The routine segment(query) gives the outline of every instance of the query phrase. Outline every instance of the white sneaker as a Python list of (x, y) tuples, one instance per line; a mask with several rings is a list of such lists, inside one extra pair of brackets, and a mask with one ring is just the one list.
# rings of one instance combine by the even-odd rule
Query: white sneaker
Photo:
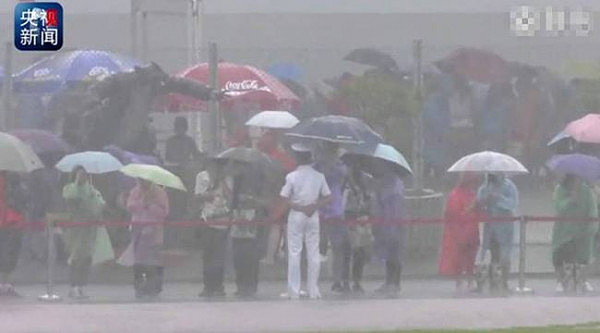
[(320, 293), (316, 293), (318, 294), (310, 295), (309, 299), (314, 300), (320, 300), (322, 297)]
[(299, 300), (300, 298), (300, 296), (298, 295), (292, 294), (285, 292), (287, 293), (284, 293), (280, 294), (280, 298), (284, 299), (293, 300)]
[(319, 255), (319, 260), (322, 264), (323, 263), (328, 261), (328, 256), (326, 255)]
[(562, 283), (558, 282), (555, 288), (555, 292), (560, 293), (564, 293), (564, 288)]

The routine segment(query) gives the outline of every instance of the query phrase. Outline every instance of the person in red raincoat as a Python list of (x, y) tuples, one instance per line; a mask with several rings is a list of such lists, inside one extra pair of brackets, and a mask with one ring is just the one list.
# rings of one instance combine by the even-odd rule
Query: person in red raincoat
[(479, 183), (479, 178), (472, 174), (463, 174), (456, 187), (452, 190), (448, 196), (445, 211), (445, 222), (441, 256), (439, 264), (439, 270), (440, 274), (456, 278), (456, 287), (458, 292), (465, 291), (465, 278), (467, 281), (467, 288), (471, 287), (475, 260), (479, 245), (479, 213), (477, 207), (477, 190)]
[(21, 296), (15, 290), (13, 286), (10, 282), (10, 276), (16, 267), (21, 247), (22, 233), (22, 229), (24, 222), (24, 213), (27, 207), (28, 201), (27, 195), (17, 174), (2, 171), (0, 174), (0, 296), (17, 297)]
[[(277, 255), (281, 247), (282, 240), (284, 234), (283, 230), (286, 220), (287, 206), (283, 200), (277, 195), (268, 203), (269, 219), (274, 223), (269, 232), (269, 238), (266, 255), (268, 263), (274, 263)], [(256, 145), (257, 149), (264, 153), (281, 164), (286, 174), (296, 169), (296, 162), (294, 158), (290, 156), (287, 152), (279, 147), (278, 140), (278, 134), (276, 130), (269, 130), (261, 136)]]
[(262, 152), (266, 154), (274, 160), (280, 163), (284, 169), (287, 174), (292, 171), (297, 167), (294, 158), (292, 157), (279, 147), (277, 137), (277, 133), (274, 131), (267, 131), (264, 135), (263, 134), (257, 143), (257, 148)]

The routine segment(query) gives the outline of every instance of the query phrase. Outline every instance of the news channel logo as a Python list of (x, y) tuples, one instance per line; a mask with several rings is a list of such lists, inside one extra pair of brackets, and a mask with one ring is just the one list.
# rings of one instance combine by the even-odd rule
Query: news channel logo
[(593, 13), (582, 7), (568, 8), (550, 7), (519, 6), (511, 8), (510, 14), (510, 28), (512, 33), (517, 36), (522, 37), (549, 36), (547, 37), (566, 37), (570, 36), (581, 37), (586, 37), (591, 35), (593, 27)]
[(63, 8), (59, 3), (53, 2), (22, 2), (15, 5), (14, 28), (14, 43), (16, 48), (23, 51), (55, 51), (61, 49), (63, 42)]

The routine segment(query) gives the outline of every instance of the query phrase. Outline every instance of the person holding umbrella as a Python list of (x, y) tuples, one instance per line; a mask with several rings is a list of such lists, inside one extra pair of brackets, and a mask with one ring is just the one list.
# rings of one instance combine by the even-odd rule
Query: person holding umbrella
[[(514, 238), (514, 223), (501, 221), (503, 222), (486, 222), (484, 225), (482, 243), (477, 257), (478, 265), (478, 291), (482, 292), (484, 279), (489, 273), (491, 286), (493, 290), (498, 289), (508, 293), (508, 276), (510, 269), (513, 242)], [(480, 187), (477, 193), (478, 205), (482, 206), (482, 211), (486, 217), (493, 218), (510, 218), (516, 216), (516, 211), (519, 204), (519, 198), (517, 189), (513, 182), (501, 173), (488, 173), (484, 184)], [(486, 257), (489, 250), (491, 257), (490, 267), (486, 267)]]
[(282, 188), (280, 194), (290, 208), (288, 218), (287, 233), (288, 255), (288, 298), (298, 300), (300, 293), (301, 276), (300, 271), (300, 256), (305, 243), (308, 265), (307, 283), (309, 296), (312, 300), (321, 298), (318, 282), (320, 267), (319, 252), (320, 224), (319, 209), (328, 204), (331, 199), (331, 192), (328, 186), (324, 175), (313, 168), (310, 149), (302, 144), (294, 144), (291, 149), (295, 151), (298, 168), (287, 175), (285, 184)]
[(398, 221), (404, 218), (405, 210), (404, 185), (400, 177), (386, 161), (379, 159), (375, 159), (370, 162), (372, 173), (374, 177), (374, 194), (371, 199), (371, 217), (379, 221), (372, 228), (375, 241), (375, 252), (380, 259), (384, 260), (386, 273), (383, 285), (376, 290), (377, 293), (392, 296), (398, 295), (400, 288), (400, 283), (402, 267), (401, 259), (405, 227)]
[[(593, 251), (595, 234), (598, 228), (597, 222), (572, 222), (558, 221), (553, 225), (552, 242), (552, 260), (557, 274), (558, 282), (556, 290), (560, 292), (567, 291), (572, 287), (581, 287), (583, 291), (593, 291), (591, 284), (585, 278), (585, 268), (590, 262)], [(598, 218), (598, 209), (595, 195), (589, 185), (580, 178), (572, 174), (566, 174), (556, 187), (553, 198), (556, 215), (561, 218), (586, 219)]]
[[(597, 197), (590, 184), (596, 183), (600, 176), (600, 159), (592, 156), (576, 153), (574, 154), (554, 155), (546, 164), (549, 169), (562, 177), (554, 192), (554, 204), (557, 216), (566, 219), (589, 219), (598, 217)], [(597, 223), (582, 221), (567, 222), (563, 221), (558, 221), (554, 224), (552, 242), (553, 247), (552, 258), (557, 275), (558, 281), (556, 290), (560, 292), (579, 288), (583, 291), (591, 291), (592, 287), (585, 277), (585, 266), (589, 264), (594, 246), (594, 238), (598, 228)]]
[(231, 234), (233, 250), (233, 255), (237, 289), (235, 295), (239, 297), (253, 297), (257, 291), (258, 286), (259, 264), (261, 256), (260, 248), (266, 231), (264, 227), (253, 225), (252, 221), (263, 219), (267, 217), (266, 183), (265, 175), (261, 170), (259, 165), (254, 165), (234, 160), (228, 160), (225, 173), (231, 178), (230, 201), (230, 206), (234, 220), (241, 222), (231, 227)]
[(180, 178), (168, 171), (158, 166), (141, 164), (130, 164), (119, 170), (124, 174), (137, 179), (137, 185), (129, 193), (127, 198), (126, 207), (131, 216), (132, 226), (131, 242), (119, 259), (119, 263), (126, 265), (133, 265), (134, 277), (134, 291), (137, 299), (154, 299), (162, 292), (164, 267), (161, 255), (164, 239), (164, 226), (162, 225), (169, 213), (169, 202), (167, 194), (162, 186), (173, 188), (185, 191), (185, 187)]
[[(199, 297), (225, 297), (224, 283), (225, 269), (225, 256), (227, 248), (227, 241), (230, 227), (226, 225), (211, 224), (201, 229), (201, 240), (203, 255), (202, 259), (203, 265), (203, 278), (204, 288)], [(205, 221), (224, 220), (230, 219), (231, 215), (231, 211), (228, 202), (228, 198), (230, 191), (227, 181), (222, 171), (222, 166), (216, 159), (210, 158), (207, 162), (206, 170), (201, 171), (196, 177), (195, 194), (201, 205), (200, 218)]]
[[(87, 284), (95, 250), (96, 240), (98, 228), (94, 226), (87, 227), (74, 227), (66, 229), (65, 233), (66, 243), (70, 254), (68, 261), (70, 269), (69, 274), (71, 289), (69, 293), (69, 298), (80, 299), (88, 298), (83, 289)], [(92, 185), (90, 177), (83, 166), (76, 166), (73, 170), (71, 179), (73, 180), (63, 188), (62, 196), (66, 203), (67, 209), (72, 220), (76, 222), (96, 222), (101, 221), (105, 202), (100, 192)]]
[(351, 248), (349, 228), (344, 223), (344, 216), (343, 185), (347, 181), (348, 171), (346, 166), (339, 157), (338, 143), (323, 141), (319, 147), (320, 149), (314, 168), (323, 174), (331, 191), (331, 201), (320, 209), (319, 213), (324, 225), (320, 246), (320, 251), (321, 255), (326, 255), (327, 251), (327, 242), (331, 244), (333, 255), (332, 271), (333, 271), (333, 283), (331, 290), (338, 293), (346, 293), (351, 291), (349, 281), (349, 271), (351, 252)]
[(149, 181), (138, 178), (137, 185), (129, 194), (126, 207), (131, 215), (132, 227), (131, 246), (133, 250), (134, 262), (133, 268), (134, 272), (134, 286), (136, 298), (140, 299), (157, 297), (162, 290), (163, 278), (163, 266), (159, 256), (162, 248), (164, 227), (160, 225), (143, 225), (144, 223), (164, 221), (168, 215), (169, 205), (167, 194), (163, 189)]

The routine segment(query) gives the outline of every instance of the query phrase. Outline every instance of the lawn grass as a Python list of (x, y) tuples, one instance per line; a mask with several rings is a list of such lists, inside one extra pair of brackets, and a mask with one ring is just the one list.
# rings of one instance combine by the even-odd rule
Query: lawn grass
[(518, 328), (502, 329), (480, 330), (444, 330), (440, 329), (434, 330), (408, 330), (386, 331), (376, 331), (364, 332), (367, 333), (549, 333), (572, 332), (600, 333), (600, 323), (590, 323), (588, 324), (570, 326), (560, 326), (538, 327), (528, 327)]

